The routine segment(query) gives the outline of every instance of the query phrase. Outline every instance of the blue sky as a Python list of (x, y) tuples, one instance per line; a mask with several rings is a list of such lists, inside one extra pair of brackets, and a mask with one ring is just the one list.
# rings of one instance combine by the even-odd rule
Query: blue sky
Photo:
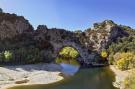
[(100, 22), (106, 19), (110, 19), (114, 21), (119, 24), (129, 25), (130, 26), (135, 28), (135, 0), (0, 0), (0, 7), (3, 8), (4, 12), (6, 12), (15, 13), (19, 15), (23, 15), (25, 18), (29, 20), (29, 22), (36, 28), (39, 24), (43, 25), (42, 24), (46, 25), (50, 28), (56, 27), (57, 28), (63, 28), (69, 30), (84, 30), (87, 28), (91, 27), (93, 23), (98, 22)]

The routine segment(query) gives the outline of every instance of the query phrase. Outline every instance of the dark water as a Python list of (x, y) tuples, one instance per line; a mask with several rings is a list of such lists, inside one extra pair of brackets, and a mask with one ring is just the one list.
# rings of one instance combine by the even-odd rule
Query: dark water
[(9, 88), (12, 89), (116, 89), (118, 88), (114, 88), (112, 84), (112, 83), (114, 80), (114, 75), (112, 71), (107, 67), (105, 68), (98, 68), (84, 69), (80, 69), (79, 72), (72, 77), (68, 78), (56, 83), (45, 85), (34, 85), (20, 86)]

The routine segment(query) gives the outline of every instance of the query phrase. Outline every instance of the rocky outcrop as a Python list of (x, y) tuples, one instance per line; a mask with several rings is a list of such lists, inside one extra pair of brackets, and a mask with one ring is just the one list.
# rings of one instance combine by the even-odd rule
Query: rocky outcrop
[(33, 28), (28, 21), (28, 19), (27, 21), (24, 17), (15, 15), (15, 14), (4, 13), (0, 13), (0, 38), (1, 40), (7, 38), (12, 38), (17, 35), (21, 34), (25, 32), (33, 31)]
[[(7, 50), (13, 50), (21, 48), (25, 48), (26, 49), (30, 48), (30, 49), (34, 48), (38, 48), (42, 55), (43, 57), (41, 58), (46, 58), (46, 60), (53, 59), (53, 60), (57, 57), (59, 52), (63, 47), (68, 46), (75, 47), (73, 48), (77, 49), (80, 54), (80, 58), (78, 58), (78, 62), (79, 61), (84, 65), (91, 65), (94, 63), (99, 61), (99, 55), (99, 54), (102, 49), (106, 49), (110, 43), (117, 41), (117, 39), (128, 35), (127, 31), (123, 30), (124, 29), (120, 26), (109, 20), (106, 20), (101, 23), (95, 23), (93, 27), (88, 29), (83, 32), (79, 31), (73, 32), (62, 29), (53, 28), (51, 29), (47, 28), (47, 26), (43, 25), (39, 25), (36, 30), (33, 30), (33, 28), (28, 21), (24, 17), (15, 15), (15, 14), (4, 13), (0, 13), (0, 51)], [(98, 58), (98, 61), (95, 60), (97, 60)]]
[(85, 31), (81, 34), (80, 39), (81, 43), (85, 45), (88, 49), (93, 50), (100, 52), (102, 50), (107, 48), (112, 42), (116, 42), (118, 39), (123, 37), (128, 36), (128, 33), (124, 30), (118, 25), (113, 22), (114, 21), (108, 20), (106, 20), (101, 23), (95, 23), (93, 27), (94, 28), (90, 28)]
[(58, 55), (60, 50), (64, 47), (69, 46), (73, 47), (78, 50), (79, 54), (80, 52), (80, 57), (82, 58), (78, 59), (79, 61), (88, 65), (90, 65), (94, 58), (96, 54), (94, 53), (91, 54), (86, 47), (80, 44), (79, 39), (80, 38), (76, 37), (76, 34), (72, 32), (64, 30), (65, 29), (57, 29), (55, 28), (49, 29), (44, 25), (39, 25), (36, 31), (35, 30), (35, 34), (34, 39), (36, 40), (47, 41), (45, 42), (51, 44), (48, 46), (52, 46), (53, 47), (53, 51), (52, 55), (55, 59)]

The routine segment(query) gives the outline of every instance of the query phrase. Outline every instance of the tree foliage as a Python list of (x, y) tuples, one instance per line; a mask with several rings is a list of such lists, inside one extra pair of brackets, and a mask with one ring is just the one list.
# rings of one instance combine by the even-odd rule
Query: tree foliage
[(101, 57), (106, 58), (107, 58), (108, 54), (106, 50), (102, 50), (101, 53)]
[(129, 67), (129, 66), (127, 67), (125, 66), (129, 65), (129, 59), (130, 61), (132, 59), (131, 63), (132, 62), (131, 64), (130, 62), (130, 66), (133, 66), (135, 65), (135, 63), (132, 61), (134, 61), (135, 49), (135, 36), (131, 35), (133, 36), (125, 37), (124, 37), (120, 39), (115, 43), (112, 43), (109, 47), (107, 51), (108, 51), (109, 55), (108, 59), (109, 57), (109, 63), (112, 64), (117, 64), (118, 65), (120, 69), (128, 69)]
[(79, 53), (75, 48), (71, 47), (64, 47), (59, 53), (59, 55), (64, 57), (67, 58), (75, 58), (79, 56)]
[(60, 56), (56, 58), (56, 63), (63, 63), (68, 64), (79, 65), (79, 63), (76, 59), (79, 55), (79, 53), (75, 48), (71, 47), (64, 47), (61, 51), (60, 49), (59, 55)]
[(124, 52), (122, 53), (116, 53), (114, 56), (115, 63), (118, 68), (122, 70), (125, 70), (130, 69), (135, 67), (135, 57), (134, 53), (130, 52), (125, 52), (127, 53)]

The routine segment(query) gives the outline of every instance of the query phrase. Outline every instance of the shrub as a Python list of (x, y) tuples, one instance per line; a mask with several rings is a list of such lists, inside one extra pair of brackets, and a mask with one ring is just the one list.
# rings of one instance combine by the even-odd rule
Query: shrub
[(114, 56), (115, 63), (119, 69), (124, 70), (130, 69), (135, 67), (135, 56), (133, 52), (125, 52), (127, 53), (124, 52), (122, 53), (116, 53)]
[(106, 50), (102, 50), (101, 53), (101, 57), (106, 58), (107, 58), (108, 55)]
[(114, 60), (113, 55), (115, 54), (111, 53), (109, 56), (109, 58), (108, 63), (112, 65), (113, 63), (114, 65)]
[(133, 72), (125, 79), (124, 83), (125, 87), (125, 89), (135, 89), (135, 72)]
[(5, 61), (8, 62), (13, 58), (13, 55), (11, 51), (5, 51), (4, 54)]
[(128, 61), (123, 58), (119, 59), (116, 63), (117, 67), (122, 70), (127, 70), (128, 69), (129, 61)]

